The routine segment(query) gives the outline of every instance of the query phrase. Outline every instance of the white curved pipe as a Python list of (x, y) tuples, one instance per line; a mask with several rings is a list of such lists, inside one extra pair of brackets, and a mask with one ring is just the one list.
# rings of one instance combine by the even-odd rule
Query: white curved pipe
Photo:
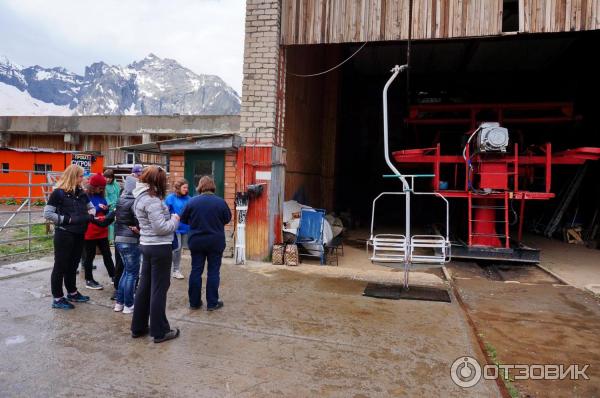
[(408, 182), (406, 180), (393, 164), (390, 160), (389, 156), (388, 129), (388, 109), (387, 92), (389, 87), (395, 79), (399, 73), (407, 69), (408, 65), (403, 65), (401, 66), (397, 65), (390, 71), (394, 73), (387, 82), (383, 90), (383, 108), (384, 130), (384, 151), (385, 159), (387, 164), (394, 174), (399, 176), (399, 177), (402, 182), (404, 191), (409, 191), (410, 189)]

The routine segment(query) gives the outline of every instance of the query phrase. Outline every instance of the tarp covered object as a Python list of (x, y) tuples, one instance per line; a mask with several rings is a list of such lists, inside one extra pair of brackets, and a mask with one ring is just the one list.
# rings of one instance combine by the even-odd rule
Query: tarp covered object
[[(300, 204), (296, 201), (292, 200), (283, 203), (283, 231), (296, 235), (299, 226), (301, 209), (312, 209), (312, 207)], [(341, 233), (343, 229), (343, 227), (340, 219), (330, 215), (326, 215), (323, 231), (323, 240), (326, 245), (330, 244), (331, 240)], [(310, 252), (314, 250), (310, 244), (304, 244), (303, 247)]]

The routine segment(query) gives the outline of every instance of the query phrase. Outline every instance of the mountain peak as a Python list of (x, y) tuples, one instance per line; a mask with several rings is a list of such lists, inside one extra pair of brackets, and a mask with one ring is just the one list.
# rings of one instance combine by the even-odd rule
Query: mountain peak
[[(159, 57), (152, 52), (144, 58), (125, 67), (117, 65), (112, 66), (102, 61), (96, 62), (86, 67), (84, 76), (77, 75), (62, 67), (46, 68), (37, 65), (17, 70), (6, 57), (0, 58), (0, 82), (13, 86), (31, 97), (32, 101), (37, 100), (56, 105), (67, 106), (74, 114), (85, 115), (170, 115), (176, 113), (184, 115), (217, 115), (238, 114), (240, 110), (240, 99), (238, 94), (221, 79), (217, 76), (197, 74), (181, 65), (176, 60)], [(0, 98), (0, 113), (4, 107)]]
[(0, 54), (0, 65), (2, 65), (6, 67), (10, 67), (13, 69), (20, 70), (24, 68), (21, 65), (11, 62), (9, 58), (5, 55), (4, 54)]

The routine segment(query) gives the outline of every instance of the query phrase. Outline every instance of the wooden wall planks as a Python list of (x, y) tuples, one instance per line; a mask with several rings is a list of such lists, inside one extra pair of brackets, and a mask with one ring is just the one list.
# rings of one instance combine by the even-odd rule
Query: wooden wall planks
[[(406, 40), (408, 38), (409, 0), (282, 0), (281, 33), (281, 44), (286, 45), (376, 41)], [(503, 0), (413, 0), (412, 38), (417, 39), (435, 39), (502, 35)], [(519, 0), (519, 31), (526, 33), (557, 32), (600, 29), (600, 0)]]

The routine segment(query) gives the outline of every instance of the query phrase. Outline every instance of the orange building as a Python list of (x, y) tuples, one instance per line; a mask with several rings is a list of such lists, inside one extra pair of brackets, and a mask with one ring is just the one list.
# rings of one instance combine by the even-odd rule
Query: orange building
[(0, 148), (0, 199), (7, 199), (12, 198), (18, 201), (31, 195), (32, 198), (43, 199), (43, 187), (39, 185), (31, 187), (30, 194), (28, 184), (44, 184), (48, 182), (47, 174), (53, 172), (62, 172), (68, 166), (73, 163), (81, 165), (88, 173), (102, 173), (104, 164), (103, 156), (95, 153), (87, 152), (68, 151), (40, 148)]

